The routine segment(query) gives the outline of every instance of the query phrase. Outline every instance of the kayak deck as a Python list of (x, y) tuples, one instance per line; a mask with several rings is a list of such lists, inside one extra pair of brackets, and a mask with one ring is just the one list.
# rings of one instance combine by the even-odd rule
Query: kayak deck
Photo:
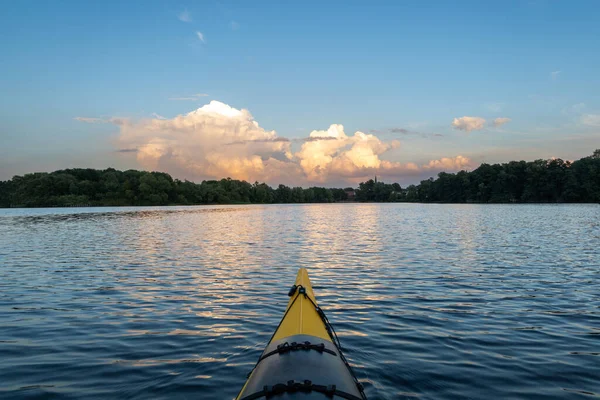
[(334, 399), (361, 400), (366, 399), (362, 388), (341, 351), (337, 337), (325, 315), (318, 306), (306, 268), (301, 268), (298, 272), (295, 283), (288, 293), (290, 297), (284, 316), (236, 399), (243, 400), (269, 399), (274, 398), (278, 400), (291, 399), (313, 400)]
[(315, 307), (317, 303), (306, 268), (301, 268), (298, 272), (296, 280), (294, 285), (297, 289), (303, 287), (306, 292), (306, 297), (297, 292), (291, 296), (284, 317), (272, 338), (271, 341), (278, 340), (292, 335), (303, 334), (318, 337), (324, 340), (332, 341), (321, 317)]

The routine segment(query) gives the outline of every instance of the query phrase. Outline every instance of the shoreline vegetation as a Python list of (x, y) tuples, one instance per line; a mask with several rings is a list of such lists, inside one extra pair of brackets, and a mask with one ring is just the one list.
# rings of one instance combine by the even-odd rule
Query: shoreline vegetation
[(403, 188), (397, 183), (389, 184), (372, 179), (360, 183), (357, 188), (291, 187), (283, 185), (273, 188), (264, 183), (227, 179), (203, 181), (199, 183), (174, 179), (167, 173), (131, 170), (121, 171), (110, 168), (104, 170), (88, 169), (67, 169), (46, 173), (31, 173), (0, 182), (0, 208), (17, 207), (136, 206), (194, 205), (211, 204), (322, 203), (355, 201), (360, 202), (482, 203), (600, 203), (600, 148), (590, 156), (571, 162), (560, 159), (526, 161), (514, 161), (502, 164), (481, 164), (476, 170), (453, 173), (440, 172), (437, 176)]

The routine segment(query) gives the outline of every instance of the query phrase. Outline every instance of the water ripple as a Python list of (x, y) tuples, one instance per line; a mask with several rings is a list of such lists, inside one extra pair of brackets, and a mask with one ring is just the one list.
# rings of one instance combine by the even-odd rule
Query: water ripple
[(13, 399), (50, 398), (71, 399), (234, 398), (280, 319), (288, 299), (286, 293), (299, 267), (308, 267), (318, 300), (340, 336), (346, 354), (371, 399), (540, 398), (556, 399), (600, 397), (600, 380), (600, 208), (596, 205), (502, 205), (332, 204), (302, 205), (0, 210), (0, 397)]

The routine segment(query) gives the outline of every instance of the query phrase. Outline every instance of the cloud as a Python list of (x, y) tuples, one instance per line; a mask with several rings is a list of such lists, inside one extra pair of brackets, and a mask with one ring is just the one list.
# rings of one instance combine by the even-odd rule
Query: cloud
[(337, 140), (337, 138), (333, 137), (309, 137), (305, 138), (295, 139), (295, 141), (304, 142), (324, 141), (331, 140)]
[(471, 161), (469, 158), (459, 155), (453, 158), (451, 157), (445, 157), (438, 160), (432, 160), (427, 164), (422, 167), (425, 169), (430, 169), (442, 171), (456, 171), (465, 169), (471, 167)]
[(505, 117), (500, 117), (493, 120), (495, 121), (493, 123), (494, 127), (499, 127), (511, 121), (511, 118)]
[(80, 122), (95, 124), (98, 123), (103, 123), (108, 122), (105, 120), (100, 118), (80, 117), (76, 117), (72, 119), (79, 121)]
[(227, 145), (244, 145), (250, 143), (258, 143), (279, 142), (290, 142), (290, 139), (282, 137), (275, 137), (273, 138), (257, 139), (241, 140), (229, 143), (224, 144)]
[(239, 29), (240, 24), (235, 21), (231, 21), (229, 25), (231, 29), (232, 30), (236, 31), (235, 30)]
[(157, 119), (164, 120), (167, 118), (156, 113), (152, 113), (151, 115), (155, 118)]
[(480, 130), (484, 128), (486, 121), (485, 119), (480, 117), (475, 117), (466, 116), (459, 118), (454, 118), (452, 125), (456, 129), (463, 130), (467, 132), (470, 132), (474, 130)]
[[(202, 177), (229, 177), (248, 180), (257, 179), (266, 180), (286, 174), (286, 169), (295, 168), (286, 161), (292, 158), (289, 141), (278, 141), (276, 132), (264, 130), (246, 109), (239, 110), (217, 101), (212, 101), (208, 104), (189, 113), (165, 120), (155, 119), (146, 119), (135, 122), (130, 120), (121, 121), (119, 143), (121, 148), (138, 148), (137, 160), (145, 169), (158, 169), (170, 172), (183, 172), (189, 176)], [(230, 145), (237, 142), (236, 146)]]
[(207, 179), (228, 177), (247, 180), (304, 185), (329, 182), (354, 182), (377, 175), (394, 179), (406, 175), (414, 176), (420, 173), (432, 173), (436, 169), (459, 170), (470, 163), (466, 157), (446, 157), (420, 165), (387, 160), (383, 157), (389, 150), (400, 148), (400, 142), (394, 140), (386, 142), (374, 135), (358, 131), (351, 135), (346, 134), (342, 125), (333, 123), (327, 130), (314, 130), (305, 138), (294, 139), (278, 136), (276, 132), (263, 129), (248, 110), (235, 108), (215, 100), (198, 109), (169, 119), (148, 118), (136, 121), (122, 118), (114, 118), (109, 121), (118, 126), (120, 132), (117, 144), (121, 152), (135, 152), (138, 163), (145, 169), (166, 171), (176, 176), (191, 179)]
[(322, 140), (306, 142), (295, 155), (306, 177), (310, 181), (324, 182), (332, 179), (341, 178), (364, 177), (372, 175), (380, 171), (384, 173), (394, 171), (401, 172), (405, 167), (399, 163), (383, 160), (379, 157), (389, 150), (400, 147), (399, 141), (384, 142), (375, 136), (358, 131), (351, 136), (347, 136), (342, 125), (338, 124), (332, 124), (327, 131), (311, 131), (310, 138), (328, 138), (328, 140)]
[(138, 149), (134, 148), (124, 148), (116, 150), (116, 152), (121, 153), (134, 153), (138, 151)]
[(409, 130), (402, 128), (391, 128), (390, 127), (389, 132), (394, 133), (408, 134), (411, 133)]
[(178, 19), (183, 22), (191, 22), (192, 20), (190, 13), (186, 10), (182, 11), (178, 16)]
[(201, 97), (205, 97), (209, 95), (208, 94), (202, 93), (198, 93), (193, 95), (178, 97), (173, 97), (169, 98), (169, 100), (178, 101), (196, 101), (200, 100)]
[[(437, 133), (429, 133), (421, 132), (413, 130), (406, 129), (404, 128), (395, 127), (393, 128), (388, 129), (388, 132), (396, 134), (400, 134), (406, 136), (417, 136), (422, 138), (426, 138), (443, 137), (444, 135)], [(371, 130), (371, 133), (377, 133), (380, 131), (375, 130)]]
[(600, 114), (584, 114), (586, 115), (582, 115), (580, 120), (582, 124), (590, 126), (599, 127), (600, 127)]
[(199, 31), (196, 31), (196, 34), (198, 38), (201, 42), (205, 43), (205, 39), (203, 33)]
[(561, 72), (562, 71), (559, 70), (551, 72), (551, 76), (552, 80), (556, 81), (558, 77)]

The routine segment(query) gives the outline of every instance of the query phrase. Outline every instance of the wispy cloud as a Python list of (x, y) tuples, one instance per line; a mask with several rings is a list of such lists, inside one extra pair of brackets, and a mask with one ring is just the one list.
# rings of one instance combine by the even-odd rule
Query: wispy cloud
[(183, 11), (178, 15), (178, 19), (183, 22), (191, 22), (192, 20), (191, 15), (188, 11), (187, 9)]
[(139, 150), (135, 148), (123, 148), (121, 149), (116, 150), (116, 152), (121, 153), (135, 153)]
[(203, 33), (199, 31), (196, 31), (196, 34), (199, 40), (203, 43), (205, 43), (205, 39)]
[(475, 117), (466, 116), (458, 118), (454, 118), (452, 125), (455, 129), (462, 130), (468, 132), (475, 130), (482, 130), (485, 126), (486, 120), (481, 117)]
[(265, 143), (288, 142), (293, 142), (297, 143), (312, 142), (324, 141), (335, 140), (340, 140), (336, 137), (314, 137), (296, 138), (290, 139), (283, 137), (277, 137), (273, 138), (261, 139), (241, 140), (223, 144), (226, 145), (239, 145), (253, 143)]
[(600, 127), (600, 114), (586, 114), (582, 116), (580, 120), (582, 124), (589, 126)]
[(169, 98), (169, 100), (178, 101), (197, 101), (202, 97), (206, 97), (209, 95), (205, 93), (196, 93), (198, 94), (193, 94), (188, 96), (174, 97)]
[(128, 118), (120, 117), (103, 118), (85, 117), (76, 117), (72, 119), (79, 121), (80, 122), (94, 124), (111, 123), (116, 125), (120, 125), (124, 124), (128, 122)]
[(551, 76), (552, 80), (556, 81), (558, 77), (561, 72), (562, 71), (559, 70), (551, 72)]
[(424, 138), (441, 137), (443, 137), (443, 135), (438, 133), (430, 133), (422, 132), (404, 128), (398, 127), (395, 127), (388, 129), (388, 132), (396, 134), (398, 134), (406, 136), (416, 136)]
[(495, 121), (493, 123), (494, 127), (499, 127), (511, 121), (511, 118), (505, 117), (500, 117), (493, 120)]
[(166, 120), (166, 117), (160, 115), (156, 113), (153, 113), (151, 114), (154, 118), (162, 120)]
[(76, 117), (72, 119), (79, 121), (80, 122), (95, 124), (98, 123), (103, 123), (108, 122), (105, 120), (100, 118), (86, 117)]
[(239, 23), (236, 23), (238, 22), (232, 20), (229, 24), (230, 28), (235, 31), (235, 30), (239, 29)]
[(243, 145), (251, 143), (265, 143), (290, 142), (290, 139), (283, 137), (272, 137), (274, 138), (253, 139), (243, 140), (239, 140), (228, 143), (223, 144), (227, 146), (236, 145)]

